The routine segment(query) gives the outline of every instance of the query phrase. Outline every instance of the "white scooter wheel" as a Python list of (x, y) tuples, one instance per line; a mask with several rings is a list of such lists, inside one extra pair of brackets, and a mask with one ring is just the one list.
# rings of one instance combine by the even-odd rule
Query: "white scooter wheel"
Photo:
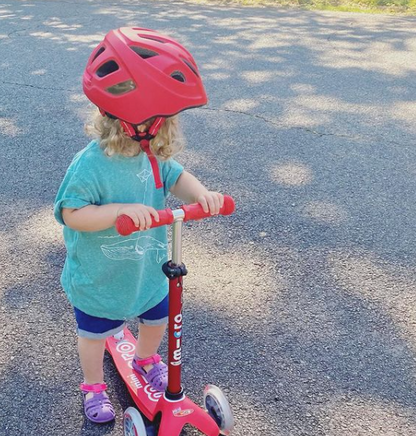
[(204, 406), (208, 413), (214, 420), (217, 424), (219, 428), (222, 435), (228, 436), (233, 429), (234, 425), (234, 420), (229, 403), (221, 389), (214, 385), (207, 385), (204, 390)]
[(128, 407), (124, 413), (123, 423), (124, 431), (124, 436), (146, 436), (146, 428), (143, 419), (138, 410), (133, 407)]

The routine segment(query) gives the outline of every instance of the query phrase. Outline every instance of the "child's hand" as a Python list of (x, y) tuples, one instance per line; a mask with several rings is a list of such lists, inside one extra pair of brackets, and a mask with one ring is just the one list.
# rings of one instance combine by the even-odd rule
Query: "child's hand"
[(209, 212), (213, 215), (217, 215), (224, 203), (224, 199), (223, 194), (216, 192), (211, 191), (207, 191), (206, 193), (198, 196), (197, 201), (203, 208), (204, 212), (208, 213)]
[(117, 217), (122, 215), (126, 215), (130, 217), (134, 223), (136, 227), (142, 230), (146, 230), (150, 228), (152, 223), (152, 216), (157, 223), (159, 220), (159, 215), (157, 211), (152, 207), (141, 204), (127, 204), (120, 207), (117, 212)]

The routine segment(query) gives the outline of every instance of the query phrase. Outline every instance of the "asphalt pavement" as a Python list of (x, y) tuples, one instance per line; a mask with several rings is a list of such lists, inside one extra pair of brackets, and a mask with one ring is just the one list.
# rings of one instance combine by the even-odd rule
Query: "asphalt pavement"
[(235, 436), (416, 436), (416, 220), (416, 19), (393, 16), (308, 11), (266, 7), (245, 7), (174, 1), (90, 1), (0, 0), (0, 325), (0, 436), (32, 435), (37, 436), (122, 435), (122, 411), (133, 404), (108, 355), (105, 359), (106, 382), (118, 416), (114, 424), (98, 426), (85, 420), (78, 386), (82, 378), (77, 356), (75, 322), (59, 281), (65, 254), (60, 226), (54, 221), (51, 205), (71, 157), (88, 143), (82, 127), (91, 107), (83, 95), (80, 79), (90, 52), (110, 29), (131, 25), (155, 29), (179, 39), (194, 54), (210, 97), (208, 107), (185, 112), (181, 118), (188, 145), (178, 160), (210, 188), (231, 194), (238, 204), (235, 215), (187, 225), (184, 240), (184, 260), (190, 272), (185, 280), (184, 341), (184, 385), (191, 398), (200, 403), (205, 383), (214, 383), (226, 391), (235, 415)]

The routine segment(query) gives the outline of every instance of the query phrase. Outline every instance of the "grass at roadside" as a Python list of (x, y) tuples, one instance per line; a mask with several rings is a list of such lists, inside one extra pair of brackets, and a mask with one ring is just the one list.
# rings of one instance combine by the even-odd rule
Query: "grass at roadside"
[(379, 13), (390, 14), (399, 14), (416, 16), (416, 0), (207, 0), (193, 0), (197, 2), (204, 2), (225, 4), (260, 5), (290, 6), (313, 10), (325, 10), (349, 12)]

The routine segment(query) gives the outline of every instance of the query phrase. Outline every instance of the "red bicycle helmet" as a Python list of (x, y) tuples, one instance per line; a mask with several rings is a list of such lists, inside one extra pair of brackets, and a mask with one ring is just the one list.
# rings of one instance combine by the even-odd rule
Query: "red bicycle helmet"
[[(125, 28), (110, 31), (90, 56), (83, 77), (83, 88), (87, 97), (104, 113), (132, 125), (138, 125), (154, 117), (168, 117), (190, 108), (201, 106), (207, 104), (207, 97), (195, 62), (191, 54), (180, 44), (173, 39), (151, 30), (137, 27)], [(129, 135), (128, 126), (123, 126)]]

